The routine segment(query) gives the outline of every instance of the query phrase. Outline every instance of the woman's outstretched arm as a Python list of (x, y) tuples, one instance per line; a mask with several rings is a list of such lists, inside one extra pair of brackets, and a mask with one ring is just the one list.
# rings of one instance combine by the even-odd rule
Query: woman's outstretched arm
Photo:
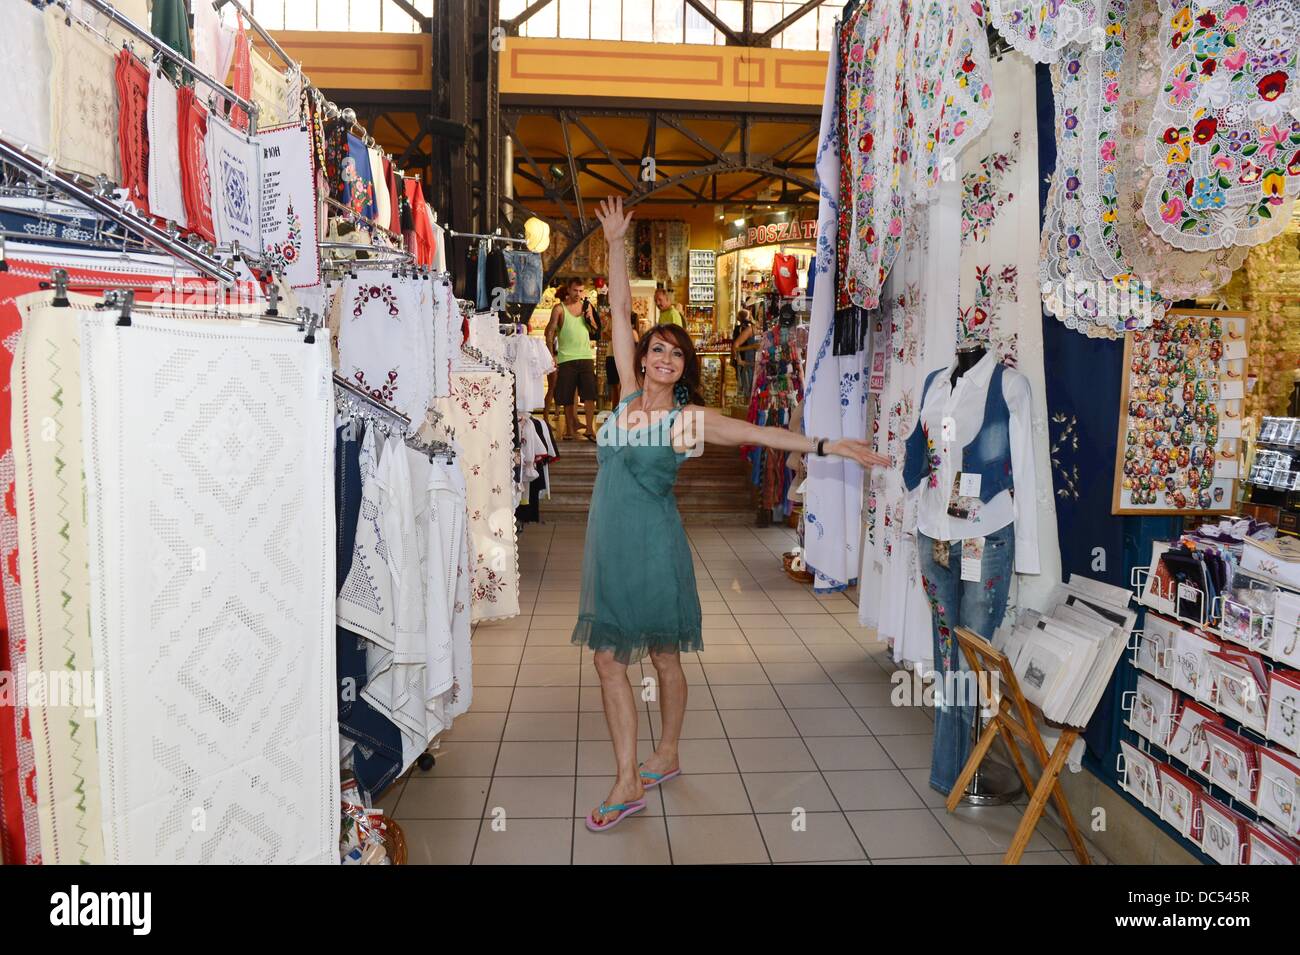
[[(809, 453), (816, 451), (817, 438), (792, 432), (782, 427), (763, 427), (725, 415), (716, 409), (691, 404), (684, 409), (673, 424), (673, 447), (680, 452), (688, 452), (692, 443), (700, 441), (727, 446), (756, 445), (787, 452)], [(827, 454), (851, 459), (865, 467), (888, 466), (893, 463), (890, 458), (872, 451), (869, 443), (863, 440), (842, 438), (826, 441), (825, 450)]]
[(637, 381), (635, 373), (635, 358), (636, 344), (632, 330), (631, 293), (624, 249), (624, 237), (633, 216), (633, 212), (624, 213), (622, 197), (611, 197), (600, 202), (596, 215), (601, 223), (608, 247), (609, 287), (609, 300), (611, 312), (611, 350), (614, 356), (620, 380), (624, 383), (625, 393), (633, 391), (632, 384)]

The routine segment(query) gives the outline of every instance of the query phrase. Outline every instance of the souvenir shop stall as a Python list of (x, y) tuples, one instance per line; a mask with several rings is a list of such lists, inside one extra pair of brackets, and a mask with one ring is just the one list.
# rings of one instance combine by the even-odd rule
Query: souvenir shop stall
[[(0, 465), (9, 505), (1, 514), (3, 630), (0, 634), (0, 852), (5, 863), (396, 863), (405, 856), (400, 830), (372, 806), (386, 785), (416, 762), (472, 703), (470, 626), (520, 612), (515, 507), (543, 492), (553, 443), (526, 413), (545, 373), (533, 350), (515, 343), (483, 288), (515, 290), (541, 262), (515, 262), (502, 278), (446, 261), (445, 238), (416, 178), (406, 177), (350, 114), (329, 102), (239, 2), (195, 3), (192, 28), (181, 2), (4, 1), (3, 71), (11, 91), (0, 103)], [(272, 63), (249, 43), (255, 32), (278, 59)]]
[[(803, 484), (802, 554), (817, 593), (857, 589), (860, 621), (890, 645), (895, 662), (937, 682), (999, 654), (1047, 743), (1030, 762), (1074, 794), (1073, 770), (1085, 770), (1160, 837), (1202, 862), (1264, 864), (1300, 862), (1300, 752), (1288, 734), (1300, 685), (1294, 655), (1300, 550), (1287, 534), (1297, 410), (1290, 406), (1299, 340), (1289, 283), (1300, 283), (1293, 205), (1300, 186), (1299, 14), (1287, 4), (1101, 0), (1036, 5), (999, 2), (948, 6), (846, 5), (828, 70), (817, 171), (820, 190), (809, 332), (800, 380), (789, 379), (807, 434), (866, 436), (895, 463), (865, 476), (855, 463), (809, 457)], [(1004, 722), (939, 691), (930, 784), (955, 802), (994, 803), (1038, 782), (971, 755), (980, 737)]]

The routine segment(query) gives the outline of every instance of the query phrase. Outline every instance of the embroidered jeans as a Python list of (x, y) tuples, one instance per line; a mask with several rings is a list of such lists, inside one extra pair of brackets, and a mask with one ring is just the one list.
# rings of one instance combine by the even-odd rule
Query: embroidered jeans
[(961, 580), (963, 541), (952, 541), (947, 568), (935, 562), (933, 539), (918, 533), (918, 550), (924, 588), (931, 607), (933, 622), (936, 708), (930, 786), (946, 794), (950, 792), (972, 750), (972, 728), (978, 704), (975, 681), (960, 676), (970, 672), (957, 640), (954, 628), (962, 626), (990, 639), (1005, 615), (1014, 559), (1015, 532), (1014, 523), (986, 537), (978, 582)]

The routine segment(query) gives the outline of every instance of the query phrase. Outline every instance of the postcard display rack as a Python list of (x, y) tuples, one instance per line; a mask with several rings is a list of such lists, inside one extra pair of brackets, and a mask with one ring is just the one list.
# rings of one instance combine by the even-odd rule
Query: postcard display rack
[(1123, 696), (1124, 725), (1136, 736), (1121, 740), (1116, 769), (1122, 789), (1208, 858), (1225, 865), (1300, 864), (1300, 645), (1300, 579), (1282, 580), (1268, 550), (1248, 542), (1227, 592), (1209, 597), (1194, 584), (1162, 578), (1157, 572), (1162, 545), (1156, 545), (1151, 568), (1135, 568), (1132, 582), (1147, 613), (1144, 628), (1133, 635), (1131, 662), (1137, 673), (1136, 688)]
[(1113, 513), (1143, 515), (1198, 515), (1227, 514), (1235, 512), (1243, 430), (1248, 314), (1217, 310), (1171, 309), (1149, 327), (1125, 336), (1123, 383), (1118, 425), (1118, 448), (1113, 487)]
[(1275, 509), (1275, 513), (1266, 516), (1282, 531), (1293, 534), (1300, 534), (1300, 418), (1264, 416), (1255, 441), (1255, 451), (1246, 480), (1251, 492), (1250, 503)]

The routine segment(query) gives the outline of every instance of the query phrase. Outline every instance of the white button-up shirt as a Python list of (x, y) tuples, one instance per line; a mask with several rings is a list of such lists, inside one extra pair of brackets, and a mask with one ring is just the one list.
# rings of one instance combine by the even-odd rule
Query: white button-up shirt
[(988, 391), (997, 360), (995, 352), (988, 353), (952, 385), (951, 381), (956, 362), (934, 379), (919, 414), (938, 455), (937, 482), (928, 475), (919, 487), (918, 530), (932, 539), (948, 541), (980, 538), (1015, 523), (1015, 572), (1034, 575), (1040, 572), (1037, 524), (1035, 459), (1033, 450), (1031, 389), (1027, 377), (1009, 367), (1003, 372), (1002, 391), (1010, 413), (1009, 435), (1013, 488), (1002, 492), (980, 506), (970, 519), (955, 518), (948, 511), (953, 486), (961, 469), (963, 449), (978, 436), (984, 420)]

